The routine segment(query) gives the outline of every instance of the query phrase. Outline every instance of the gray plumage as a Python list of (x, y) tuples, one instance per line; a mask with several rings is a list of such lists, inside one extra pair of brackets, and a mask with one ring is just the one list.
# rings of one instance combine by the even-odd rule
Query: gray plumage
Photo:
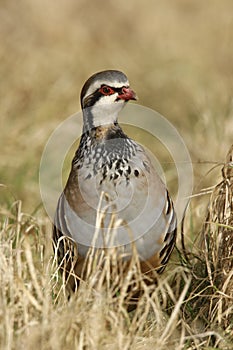
[[(176, 235), (176, 217), (172, 202), (165, 186), (155, 170), (149, 157), (143, 148), (124, 133), (117, 120), (118, 114), (128, 100), (136, 99), (135, 93), (130, 89), (127, 77), (122, 72), (110, 70), (98, 73), (88, 79), (81, 92), (81, 101), (84, 125), (80, 144), (73, 160), (70, 174), (64, 190), (58, 202), (54, 223), (54, 240), (56, 244), (62, 235), (69, 236), (77, 243), (79, 256), (82, 262), (92, 244), (98, 249), (108, 247), (118, 247), (119, 251), (124, 252), (124, 259), (129, 259), (132, 252), (132, 240), (136, 246), (144, 271), (147, 263), (162, 272), (169, 258), (175, 243)], [(60, 263), (65, 256), (65, 248), (61, 245), (59, 251)], [(106, 213), (99, 222), (98, 220), (97, 209)], [(80, 275), (79, 258), (76, 264), (78, 273)], [(114, 229), (108, 230), (114, 221)]]

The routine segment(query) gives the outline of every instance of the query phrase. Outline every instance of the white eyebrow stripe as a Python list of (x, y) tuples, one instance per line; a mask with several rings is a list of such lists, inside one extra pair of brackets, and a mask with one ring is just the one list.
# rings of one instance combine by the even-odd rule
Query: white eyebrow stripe
[(103, 85), (107, 85), (114, 88), (120, 88), (124, 86), (129, 86), (129, 81), (121, 82), (115, 82), (113, 83), (112, 81), (104, 79), (105, 80), (98, 80), (92, 84), (91, 85), (88, 89), (84, 97), (83, 96), (83, 100), (88, 96), (90, 95)]

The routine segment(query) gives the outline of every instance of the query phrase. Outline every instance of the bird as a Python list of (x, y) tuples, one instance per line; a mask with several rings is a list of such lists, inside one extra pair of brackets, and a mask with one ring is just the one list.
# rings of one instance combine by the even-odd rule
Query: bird
[[(71, 169), (67, 182), (59, 198), (53, 224), (53, 240), (60, 268), (65, 272), (65, 278), (70, 289), (75, 290), (74, 275), (79, 279), (84, 277), (85, 261), (91, 246), (97, 251), (114, 247), (120, 251), (119, 259), (129, 260), (132, 255), (132, 245), (136, 248), (142, 273), (146, 274), (154, 269), (158, 274), (163, 272), (175, 245), (177, 233), (177, 220), (173, 202), (164, 183), (158, 174), (149, 156), (144, 148), (125, 133), (118, 121), (119, 113), (128, 102), (137, 100), (136, 94), (130, 86), (127, 76), (123, 72), (116, 70), (105, 70), (94, 74), (85, 83), (81, 91), (80, 99), (83, 117), (83, 129), (79, 145), (72, 160)], [(74, 273), (70, 274), (71, 268)]]

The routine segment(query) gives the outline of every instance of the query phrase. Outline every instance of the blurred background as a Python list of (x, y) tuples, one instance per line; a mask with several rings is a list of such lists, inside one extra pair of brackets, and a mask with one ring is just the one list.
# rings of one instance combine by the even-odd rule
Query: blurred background
[[(206, 174), (216, 164), (225, 161), (225, 155), (233, 140), (233, 102), (232, 98), (233, 84), (233, 4), (231, 0), (172, 0), (160, 0), (152, 1), (130, 0), (106, 1), (72, 0), (47, 1), (43, 0), (1, 0), (0, 5), (0, 77), (1, 111), (0, 115), (1, 131), (0, 183), (4, 185), (0, 191), (2, 200), (11, 202), (14, 198), (23, 200), (23, 210), (32, 213), (41, 202), (38, 181), (38, 170), (42, 152), (48, 138), (56, 126), (69, 116), (80, 110), (79, 95), (83, 84), (88, 77), (97, 71), (107, 69), (119, 69), (126, 73), (139, 98), (139, 103), (157, 111), (166, 117), (176, 127), (186, 143), (191, 155), (195, 174), (195, 192), (216, 182), (216, 176)], [(220, 175), (221, 165), (217, 170)]]

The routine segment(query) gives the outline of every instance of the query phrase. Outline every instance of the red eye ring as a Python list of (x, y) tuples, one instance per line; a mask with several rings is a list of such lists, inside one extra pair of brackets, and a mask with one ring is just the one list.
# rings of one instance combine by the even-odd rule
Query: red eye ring
[(115, 93), (115, 91), (110, 87), (105, 85), (103, 86), (99, 89), (99, 92), (104, 95), (110, 95)]

